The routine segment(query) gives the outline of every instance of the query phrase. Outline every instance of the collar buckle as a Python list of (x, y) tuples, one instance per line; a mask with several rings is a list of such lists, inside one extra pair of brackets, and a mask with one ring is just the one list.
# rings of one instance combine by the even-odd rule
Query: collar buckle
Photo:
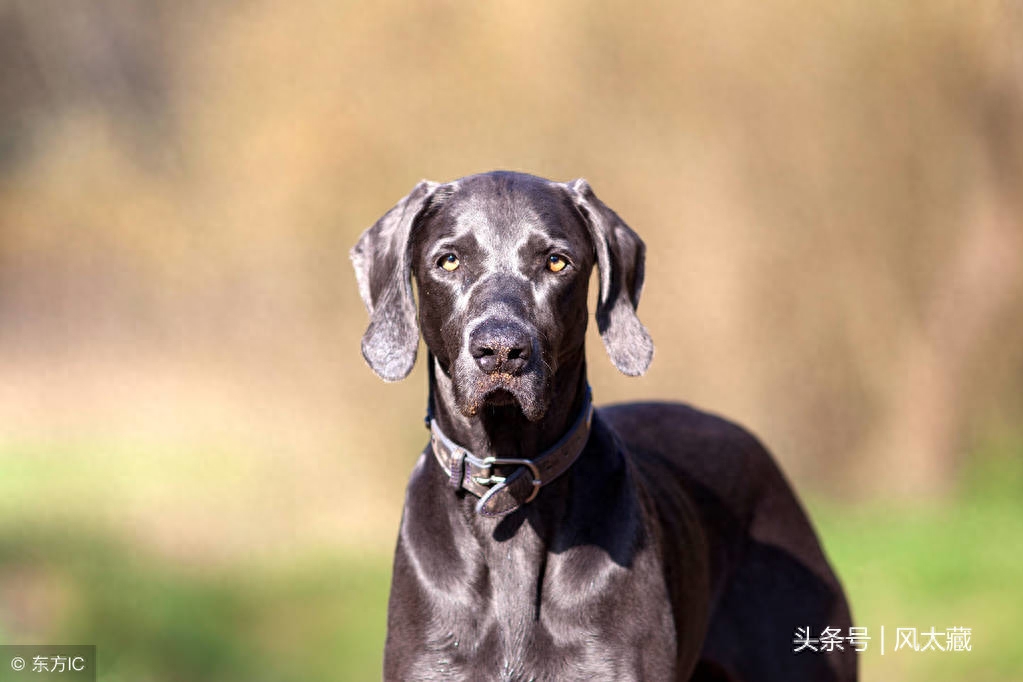
[[(454, 442), (443, 433), (435, 419), (430, 419), (431, 440), (430, 447), (437, 462), (448, 478), (448, 484), (456, 490), (464, 490), (479, 498), (476, 508), (478, 514), (491, 517), (503, 516), (534, 500), (542, 487), (564, 474), (584, 450), (589, 438), (594, 410), (590, 388), (586, 385), (582, 410), (573, 424), (557, 443), (532, 459), (489, 456), (481, 458)], [(495, 475), (493, 467), (518, 467), (506, 476)], [(522, 500), (526, 481), (532, 486), (527, 498)]]
[(487, 456), (481, 462), (485, 476), (474, 476), (473, 480), (478, 484), (486, 486), (505, 483), (507, 477), (495, 476), (492, 470), (494, 466), (516, 465), (528, 468), (532, 476), (531, 482), (533, 487), (529, 497), (522, 503), (528, 503), (536, 497), (543, 483), (540, 477), (539, 469), (531, 459), (507, 458), (502, 458)]

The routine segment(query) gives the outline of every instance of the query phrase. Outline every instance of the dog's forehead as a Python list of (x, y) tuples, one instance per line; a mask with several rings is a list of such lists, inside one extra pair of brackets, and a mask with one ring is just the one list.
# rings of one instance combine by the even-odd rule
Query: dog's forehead
[(438, 216), (448, 229), (459, 235), (471, 234), (480, 243), (497, 252), (518, 248), (527, 243), (553, 241), (571, 242), (586, 238), (586, 232), (563, 188), (555, 183), (531, 176), (492, 177), (488, 176), (476, 176), (454, 182), (448, 194), (439, 206)]

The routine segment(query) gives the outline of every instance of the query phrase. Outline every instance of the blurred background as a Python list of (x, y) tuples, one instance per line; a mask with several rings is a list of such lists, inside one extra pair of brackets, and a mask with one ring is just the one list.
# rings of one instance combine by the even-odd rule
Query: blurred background
[[(363, 364), (358, 345), (367, 320), (346, 255), (359, 234), (424, 177), (440, 181), (500, 167), (563, 180), (582, 176), (648, 242), (647, 283), (640, 312), (658, 347), (648, 375), (633, 380), (615, 373), (591, 327), (590, 370), (597, 404), (644, 397), (682, 400), (736, 419), (764, 439), (801, 493), (850, 595), (857, 624), (890, 633), (885, 657), (872, 648), (861, 658), (864, 680), (1017, 680), (1023, 678), (1023, 587), (1023, 6), (1016, 2), (556, 2), (268, 2), (0, 1), (0, 642), (93, 643), (99, 646), (101, 679), (108, 682), (358, 680), (379, 678), (391, 557), (407, 473), (426, 440), (423, 363), (403, 384), (384, 384)], [(972, 652), (890, 651), (895, 627), (972, 628)]]

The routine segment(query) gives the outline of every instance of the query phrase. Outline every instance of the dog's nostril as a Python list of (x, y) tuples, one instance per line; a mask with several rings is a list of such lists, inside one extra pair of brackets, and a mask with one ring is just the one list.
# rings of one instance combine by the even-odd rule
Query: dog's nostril
[(516, 359), (520, 358), (523, 354), (525, 349), (517, 348), (511, 348), (508, 353), (508, 359)]

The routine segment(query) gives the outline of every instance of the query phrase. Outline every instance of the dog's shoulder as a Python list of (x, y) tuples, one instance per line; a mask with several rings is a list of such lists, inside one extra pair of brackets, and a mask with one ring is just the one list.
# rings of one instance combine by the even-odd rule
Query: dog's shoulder
[(599, 416), (614, 432), (642, 479), (662, 485), (664, 478), (677, 480), (690, 489), (698, 488), (727, 503), (737, 513), (744, 516), (751, 506), (765, 477), (773, 476), (777, 469), (769, 452), (753, 434), (733, 421), (686, 404), (669, 402), (644, 402), (612, 405), (598, 409)]
[(757, 459), (767, 455), (765, 448), (753, 434), (742, 426), (726, 418), (683, 403), (671, 402), (635, 402), (598, 407), (598, 414), (631, 450), (661, 452), (667, 449), (674, 451), (689, 451), (702, 460), (713, 453), (732, 459)]

